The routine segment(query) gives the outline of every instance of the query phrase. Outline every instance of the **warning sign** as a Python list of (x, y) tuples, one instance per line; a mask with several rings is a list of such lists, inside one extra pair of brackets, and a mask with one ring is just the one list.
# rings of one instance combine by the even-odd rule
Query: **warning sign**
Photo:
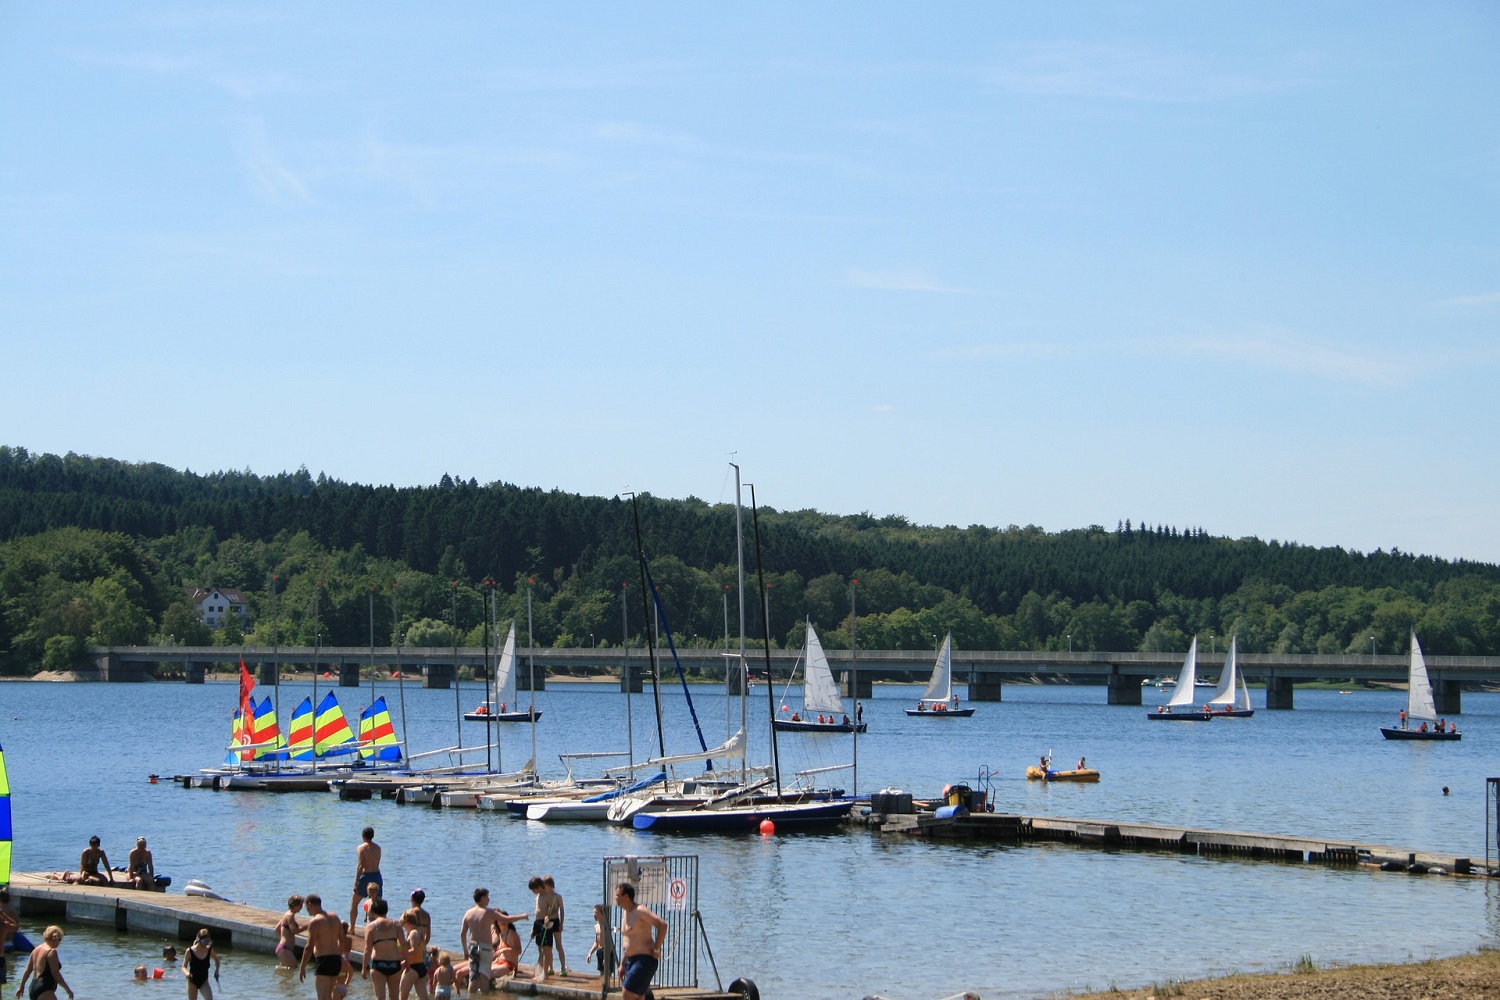
[(674, 878), (668, 881), (667, 890), (667, 906), (669, 910), (678, 911), (684, 911), (687, 907), (687, 881), (682, 878)]

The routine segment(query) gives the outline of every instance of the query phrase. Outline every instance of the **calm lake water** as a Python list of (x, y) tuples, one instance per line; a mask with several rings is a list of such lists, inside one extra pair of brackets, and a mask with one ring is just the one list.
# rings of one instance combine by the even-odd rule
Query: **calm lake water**
[[(988, 999), (1226, 973), (1279, 970), (1306, 954), (1321, 964), (1420, 959), (1500, 944), (1500, 885), (1485, 879), (1422, 878), (1278, 863), (1037, 845), (957, 844), (849, 833), (761, 838), (655, 836), (604, 825), (541, 825), (494, 814), (339, 801), (335, 796), (214, 792), (146, 782), (148, 773), (186, 773), (221, 761), (236, 692), (232, 683), (109, 685), (13, 683), (0, 685), (0, 733), (13, 786), (16, 870), (71, 869), (90, 834), (121, 864), (137, 836), (149, 836), (159, 869), (181, 884), (198, 877), (231, 898), (278, 909), (289, 893), (315, 891), (343, 912), (361, 826), (375, 826), (389, 895), (402, 899), (417, 885), (426, 888), (438, 944), (457, 946), (459, 917), (482, 883), (509, 912), (529, 907), (528, 876), (551, 872), (571, 907), (565, 946), (578, 967), (590, 942), (588, 911), (603, 891), (603, 856), (694, 853), (700, 860), (700, 909), (721, 977), (754, 979), (765, 997), (935, 998), (972, 988)], [(919, 689), (880, 685), (865, 712), (871, 731), (858, 743), (858, 790), (899, 787), (923, 796), (992, 768), (999, 810), (1351, 839), (1484, 858), (1486, 777), (1500, 772), (1492, 747), (1500, 726), (1500, 695), (1465, 694), (1461, 744), (1387, 743), (1377, 732), (1405, 703), (1400, 692), (1297, 691), (1297, 710), (1197, 725), (1148, 724), (1144, 707), (1107, 706), (1104, 687), (1011, 686), (969, 720), (910, 719), (903, 712)], [(557, 683), (538, 698), (537, 757), (546, 776), (561, 776), (558, 753), (626, 750), (626, 698), (608, 685)], [(119, 997), (135, 964), (159, 965), (160, 940), (71, 926), (61, 952), (79, 998)], [(453, 745), (457, 735), (454, 692), (406, 688), (406, 722), (413, 751)], [(224, 965), (223, 997), (311, 997), (311, 986), (277, 974), (268, 959), (230, 951)], [(781, 740), (783, 772), (849, 761), (850, 737), (794, 736)], [(1046, 750), (1068, 764), (1082, 754), (1104, 774), (1099, 785), (1048, 785), (1024, 781), (1024, 769)], [(693, 700), (710, 746), (726, 736), (726, 700), (711, 687), (695, 686)], [(680, 687), (664, 694), (668, 752), (696, 749)], [(655, 753), (656, 727), (649, 694), (631, 700), (636, 758)], [(757, 686), (750, 700), (752, 761), (766, 759), (766, 691)], [(512, 769), (532, 752), (529, 728), (504, 726), (503, 764)], [(337, 689), (351, 719), (369, 699), (367, 689)], [(282, 687), (282, 719), (311, 686)], [(458, 703), (468, 709), (482, 698), (482, 686), (465, 684)], [(181, 995), (179, 976), (142, 991)], [(396, 686), (381, 684), (384, 693), (402, 726)], [(466, 742), (482, 742), (482, 727), (469, 724)], [(699, 981), (712, 986), (714, 974), (703, 959)], [(358, 978), (352, 996), (372, 995)]]

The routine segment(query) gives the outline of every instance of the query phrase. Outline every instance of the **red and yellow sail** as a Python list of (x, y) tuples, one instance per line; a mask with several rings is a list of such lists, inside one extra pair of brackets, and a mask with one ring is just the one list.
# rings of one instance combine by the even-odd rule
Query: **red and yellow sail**
[(319, 757), (332, 753), (353, 752), (355, 736), (333, 693), (330, 690), (320, 703), (316, 711), (315, 726), (314, 753)]
[(396, 738), (394, 726), (385, 698), (381, 696), (361, 714), (359, 722), (359, 753), (362, 758), (383, 761), (397, 761), (401, 759), (401, 752)]

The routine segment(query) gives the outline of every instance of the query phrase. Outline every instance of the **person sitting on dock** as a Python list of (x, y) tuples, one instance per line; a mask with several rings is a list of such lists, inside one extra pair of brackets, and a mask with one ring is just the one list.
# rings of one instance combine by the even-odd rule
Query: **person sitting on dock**
[(523, 942), (515, 926), (517, 922), (526, 919), (528, 914), (506, 914), (500, 911), (496, 911), (498, 918), (496, 926), (494, 971), (497, 977), (514, 976), (519, 972), (519, 962), (523, 949)]
[(337, 917), (323, 909), (320, 896), (316, 894), (308, 894), (305, 898), (305, 905), (310, 918), (306, 926), (308, 940), (299, 965), (299, 981), (305, 981), (306, 966), (313, 962), (315, 969), (315, 985), (317, 1000), (331, 1000), (336, 982), (342, 973), (345, 961), (343, 947), (343, 930)]
[[(84, 849), (81, 855), (78, 881), (82, 884), (91, 884), (95, 885), (114, 884), (113, 876), (106, 853), (102, 850), (100, 838), (96, 835), (90, 838), (88, 847)], [(102, 875), (100, 869), (101, 863), (104, 870)]]
[(383, 890), (383, 879), (380, 871), (381, 849), (375, 842), (373, 826), (362, 829), (362, 841), (356, 849), (356, 874), (348, 921), (352, 926), (356, 923), (359, 905), (368, 898), (368, 886), (373, 883)]
[(148, 850), (146, 837), (139, 837), (134, 848), (130, 853), (127, 862), (127, 873), (130, 883), (134, 888), (147, 891), (155, 891), (156, 886), (152, 853)]

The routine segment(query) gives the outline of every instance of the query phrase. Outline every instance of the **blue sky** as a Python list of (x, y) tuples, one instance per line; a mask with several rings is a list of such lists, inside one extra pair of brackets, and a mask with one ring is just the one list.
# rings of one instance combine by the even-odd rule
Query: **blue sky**
[(1037, 524), (1051, 530), (1130, 519), (1242, 536), (1500, 561), (1495, 379), (1500, 365), (1500, 7), (1492, 3), (818, 4), (11, 3), (0, 6), (0, 330), (8, 374), (0, 401), (0, 442), (195, 469), (319, 470), (348, 481), (422, 485), (452, 475), (608, 496), (626, 489), (725, 500), (731, 452), (771, 507), (902, 515), (922, 524)]

